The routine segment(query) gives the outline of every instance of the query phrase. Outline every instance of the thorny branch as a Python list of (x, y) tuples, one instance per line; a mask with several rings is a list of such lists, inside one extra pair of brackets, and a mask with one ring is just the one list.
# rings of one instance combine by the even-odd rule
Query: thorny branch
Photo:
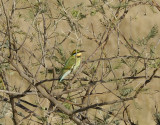
[[(106, 123), (113, 124), (116, 120), (125, 122), (125, 124), (132, 124), (129, 111), (133, 101), (139, 98), (146, 86), (154, 80), (160, 78), (158, 73), (160, 58), (157, 54), (155, 45), (143, 38), (139, 40), (129, 40), (126, 35), (121, 32), (121, 26), (123, 21), (132, 12), (132, 8), (141, 5), (154, 7), (160, 12), (160, 8), (156, 0), (148, 1), (136, 1), (120, 0), (115, 5), (113, 1), (107, 1), (103, 0), (98, 2), (89, 0), (87, 4), (78, 4), (72, 7), (62, 0), (53, 1), (51, 5), (46, 1), (37, 0), (37, 2), (26, 1), (25, 6), (22, 8), (23, 2), (13, 0), (11, 4), (7, 1), (1, 0), (1, 9), (3, 10), (0, 15), (1, 19), (0, 28), (0, 34), (2, 38), (0, 46), (0, 93), (3, 93), (0, 96), (2, 102), (10, 104), (13, 117), (12, 120), (15, 125), (22, 124), (27, 120), (31, 123), (46, 124), (51, 124), (58, 117), (57, 121), (63, 124), (68, 123), (75, 123), (79, 125), (105, 124)], [(86, 57), (77, 70), (73, 73), (72, 77), (68, 76), (60, 84), (58, 77), (60, 74), (60, 66), (64, 63), (68, 56), (65, 52), (70, 52), (72, 47), (80, 49), (84, 48), (87, 49)], [(159, 30), (153, 27), (147, 37), (154, 38)], [(92, 110), (96, 111), (95, 119), (90, 118), (94, 116)], [(118, 38), (117, 42), (113, 41), (114, 35)], [(122, 49), (126, 49), (127, 53), (121, 53)], [(41, 115), (35, 111), (39, 110), (43, 115)], [(98, 119), (98, 112), (102, 117)], [(31, 120), (35, 117), (37, 121)], [(111, 119), (105, 117), (107, 116), (112, 117)], [(110, 49), (113, 45), (117, 46)], [(34, 99), (30, 100), (31, 95)], [(77, 39), (78, 42), (72, 41)], [(53, 3), (54, 7), (50, 7)], [(137, 84), (139, 79), (141, 82)], [(28, 27), (25, 29), (25, 24)], [(32, 107), (31, 110), (28, 106)], [(98, 20), (96, 23), (96, 17)], [(112, 111), (108, 110), (115, 109)], [(126, 112), (127, 116), (124, 115)], [(111, 100), (106, 100), (111, 98)]]

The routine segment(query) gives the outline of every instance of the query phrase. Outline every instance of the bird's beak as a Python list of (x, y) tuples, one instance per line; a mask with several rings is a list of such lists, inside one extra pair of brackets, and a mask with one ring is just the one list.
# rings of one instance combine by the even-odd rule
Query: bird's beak
[(86, 51), (83, 50), (80, 50), (77, 54), (76, 56), (79, 57), (83, 54), (81, 53)]
[(85, 52), (87, 51), (81, 50), (79, 51), (81, 52)]

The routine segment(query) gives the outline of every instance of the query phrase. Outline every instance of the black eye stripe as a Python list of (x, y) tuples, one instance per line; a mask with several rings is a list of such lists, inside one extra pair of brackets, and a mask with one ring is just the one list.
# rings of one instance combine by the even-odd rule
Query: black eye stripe
[(72, 53), (72, 55), (74, 55), (81, 52), (79, 51), (81, 50), (74, 50)]
[(79, 54), (78, 51), (77, 53), (73, 53), (73, 55)]

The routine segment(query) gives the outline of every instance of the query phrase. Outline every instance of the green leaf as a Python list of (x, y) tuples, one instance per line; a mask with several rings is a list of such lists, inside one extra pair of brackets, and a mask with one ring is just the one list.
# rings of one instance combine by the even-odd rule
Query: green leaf
[(78, 15), (79, 11), (75, 10), (74, 10), (70, 13), (72, 13), (72, 16), (76, 18), (77, 16), (78, 18)]
[(96, 13), (95, 9), (94, 11), (91, 11), (90, 14), (92, 16), (94, 16)]
[(133, 90), (133, 88), (129, 87), (131, 88), (122, 88), (120, 91), (120, 95), (123, 96), (128, 96)]
[(146, 38), (147, 41), (152, 38), (153, 38), (157, 35), (158, 31), (158, 26), (156, 25), (154, 25), (149, 33)]
[(158, 125), (160, 124), (160, 112), (156, 112), (154, 115), (155, 119), (155, 121), (157, 124)]
[(77, 10), (72, 10), (72, 12), (71, 13), (74, 18), (77, 18), (81, 20), (82, 19), (86, 17), (86, 15)]

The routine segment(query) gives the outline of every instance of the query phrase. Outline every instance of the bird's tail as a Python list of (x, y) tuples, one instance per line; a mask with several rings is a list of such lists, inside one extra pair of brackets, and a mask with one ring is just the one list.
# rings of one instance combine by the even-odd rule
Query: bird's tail
[(71, 73), (71, 70), (68, 70), (68, 71), (62, 74), (59, 78), (59, 82), (61, 82), (67, 75)]

